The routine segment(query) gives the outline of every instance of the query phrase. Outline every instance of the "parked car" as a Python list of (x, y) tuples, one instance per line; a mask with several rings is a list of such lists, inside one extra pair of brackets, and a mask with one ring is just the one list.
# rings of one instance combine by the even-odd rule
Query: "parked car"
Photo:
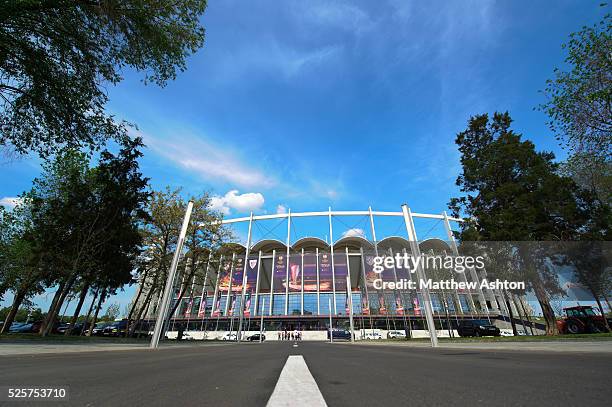
[[(79, 335), (83, 332), (84, 324), (80, 322), (77, 322), (71, 330), (71, 335)], [(65, 334), (65, 333), (71, 326), (70, 322), (65, 324), (60, 324), (56, 330), (57, 334)]]
[(393, 330), (392, 330), (387, 333), (387, 338), (390, 339), (406, 339), (406, 335), (405, 331)]
[(116, 337), (125, 335), (126, 330), (128, 325), (128, 320), (122, 320), (120, 321), (115, 321), (103, 328), (102, 333), (103, 336), (111, 336)]
[[(350, 340), (351, 339), (351, 335), (350, 331), (344, 330), (339, 330), (335, 329), (331, 331), (333, 339), (346, 339)], [(327, 337), (329, 340), (329, 331), (330, 333), (329, 329), (327, 333)]]
[(32, 324), (28, 323), (17, 322), (13, 322), (10, 327), (9, 329), (9, 333), (23, 333), (30, 332), (30, 330), (32, 326)]
[(258, 334), (254, 334), (248, 337), (247, 338), (248, 341), (260, 341), (260, 338), (263, 342), (266, 339), (265, 334), (261, 334), (261, 335), (257, 333)]
[(112, 323), (108, 322), (97, 322), (94, 327), (91, 331), (91, 336), (102, 336), (103, 334), (104, 329)]
[(457, 332), (462, 337), (469, 337), (492, 336), (501, 336), (501, 332), (499, 328), (492, 324), (487, 320), (469, 320), (465, 320), (459, 321)]
[(237, 339), (237, 334), (235, 333), (227, 332), (222, 338), (223, 341), (236, 341)]
[(375, 331), (376, 332), (366, 332), (364, 336), (364, 339), (369, 340), (379, 340), (383, 339), (381, 334), (380, 333)]

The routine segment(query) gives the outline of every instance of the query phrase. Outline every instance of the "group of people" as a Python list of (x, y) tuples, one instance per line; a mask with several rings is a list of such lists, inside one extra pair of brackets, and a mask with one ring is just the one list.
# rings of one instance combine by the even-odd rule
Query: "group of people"
[(300, 340), (302, 339), (302, 335), (301, 331), (296, 330), (294, 331), (279, 331), (278, 334), (278, 340)]

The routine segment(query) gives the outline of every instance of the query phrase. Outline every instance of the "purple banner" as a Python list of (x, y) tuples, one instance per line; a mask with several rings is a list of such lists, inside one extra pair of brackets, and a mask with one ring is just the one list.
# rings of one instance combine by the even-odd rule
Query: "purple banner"
[(332, 281), (332, 277), (331, 254), (329, 253), (319, 253), (319, 268), (320, 290), (322, 292), (333, 292)]
[(285, 283), (287, 269), (286, 268), (286, 256), (283, 254), (281, 254), (276, 256), (274, 260), (273, 279), (274, 277), (274, 292), (280, 293), (285, 292), (286, 288)]
[(312, 254), (304, 254), (303, 261), (303, 284), (305, 292), (317, 292), (317, 284), (316, 255)]

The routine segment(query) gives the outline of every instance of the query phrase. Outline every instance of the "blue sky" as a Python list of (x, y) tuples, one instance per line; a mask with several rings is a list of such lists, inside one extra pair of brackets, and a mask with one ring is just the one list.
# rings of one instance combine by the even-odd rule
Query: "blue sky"
[[(460, 168), (454, 139), (472, 114), (508, 110), (515, 121), (514, 128), (535, 142), (538, 148), (564, 155), (549, 132), (544, 114), (533, 109), (544, 100), (540, 92), (556, 66), (563, 66), (564, 54), (561, 45), (572, 32), (598, 21), (606, 11), (597, 1), (434, 1), (430, 2), (258, 1), (242, 2), (229, 0), (211, 2), (202, 20), (207, 32), (204, 48), (188, 60), (188, 69), (164, 88), (141, 84), (142, 74), (127, 71), (123, 83), (109, 90), (109, 112), (136, 124), (148, 147), (141, 167), (157, 189), (171, 184), (193, 194), (207, 190), (216, 195), (215, 205), (230, 217), (249, 213), (272, 213), (290, 207), (292, 211), (326, 210), (329, 205), (338, 210), (368, 209), (397, 210), (404, 201), (416, 212), (440, 213), (457, 192), (454, 182)], [(28, 158), (0, 165), (0, 197), (5, 203), (27, 188), (40, 170), (38, 159)]]

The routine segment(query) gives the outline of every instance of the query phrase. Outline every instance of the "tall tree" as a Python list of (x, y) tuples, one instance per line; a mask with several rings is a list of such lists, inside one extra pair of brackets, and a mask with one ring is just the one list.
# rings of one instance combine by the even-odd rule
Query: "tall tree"
[(550, 303), (550, 295), (561, 290), (554, 274), (545, 261), (545, 249), (536, 242), (550, 240), (565, 240), (575, 238), (577, 232), (584, 224), (588, 205), (573, 181), (557, 174), (558, 166), (554, 161), (554, 154), (547, 152), (536, 152), (533, 142), (521, 140), (521, 136), (510, 129), (511, 119), (508, 113), (495, 113), (492, 120), (485, 114), (471, 117), (466, 130), (458, 134), (456, 140), (461, 156), (462, 172), (456, 182), (464, 196), (452, 199), (449, 206), (457, 217), (463, 215), (466, 220), (459, 235), (462, 240), (515, 241), (525, 279), (535, 293), (546, 321), (547, 334), (556, 334), (556, 319)]
[(0, 4), (0, 145), (14, 150), (19, 153), (35, 152), (43, 156), (56, 152), (61, 147), (94, 149), (110, 138), (124, 138), (126, 133), (125, 123), (118, 123), (104, 111), (108, 98), (105, 86), (121, 82), (123, 69), (130, 68), (144, 73), (144, 83), (153, 82), (162, 86), (186, 68), (186, 59), (203, 45), (204, 31), (199, 19), (206, 9), (206, 0), (2, 0)]
[(554, 78), (547, 81), (544, 93), (547, 101), (538, 107), (550, 116), (549, 126), (563, 147), (570, 151), (570, 156), (563, 169), (581, 187), (594, 193), (601, 205), (612, 206), (612, 17), (607, 13), (599, 23), (571, 34), (568, 42), (562, 46), (567, 52), (566, 64), (568, 69), (554, 69)]
[(570, 70), (554, 69), (555, 77), (547, 81), (547, 85), (544, 91), (547, 101), (539, 107), (551, 117), (549, 124), (558, 139), (574, 152), (605, 152), (609, 155), (612, 144), (612, 65), (612, 16), (608, 13), (600, 22), (590, 27), (584, 27), (581, 31), (571, 34), (568, 43), (562, 46), (569, 52), (565, 61)]

